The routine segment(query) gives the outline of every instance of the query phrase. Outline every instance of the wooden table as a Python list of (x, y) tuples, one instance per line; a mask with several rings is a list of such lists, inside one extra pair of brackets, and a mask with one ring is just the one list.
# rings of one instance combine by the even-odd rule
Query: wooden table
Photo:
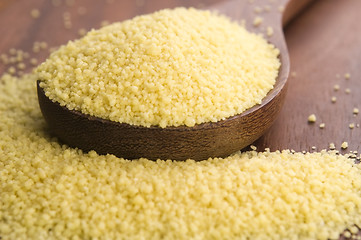
[[(273, 150), (289, 148), (298, 151), (311, 151), (313, 145), (319, 150), (328, 148), (330, 143), (334, 143), (339, 151), (342, 142), (347, 141), (349, 146), (344, 152), (361, 150), (361, 114), (353, 114), (353, 108), (361, 108), (361, 17), (359, 13), (361, 6), (361, 1), (356, 0), (344, 1), (322, 0), (314, 3), (297, 18), (290, 23), (285, 29), (286, 39), (289, 48), (291, 63), (291, 70), (294, 74), (289, 77), (288, 93), (284, 107), (278, 119), (268, 133), (257, 142), (257, 146), (269, 147)], [(310, 114), (316, 114), (317, 120), (316, 124), (308, 124), (307, 119)], [(336, 83), (341, 87), (338, 91), (333, 90)], [(347, 72), (352, 76), (347, 80), (344, 76)], [(330, 100), (333, 96), (337, 98), (335, 104)], [(325, 123), (324, 129), (319, 128), (320, 123)], [(352, 130), (349, 126), (353, 122), (355, 126)]]
[[(288, 92), (284, 106), (277, 120), (268, 132), (254, 144), (260, 149), (268, 147), (273, 151), (279, 149), (293, 149), (297, 151), (316, 151), (329, 148), (329, 143), (334, 143), (337, 150), (344, 152), (361, 151), (361, 113), (353, 114), (354, 108), (361, 109), (361, 17), (360, 13), (361, 5), (361, 0), (317, 0), (290, 22), (285, 29), (286, 40), (289, 48), (291, 63), (291, 75), (289, 79)], [(30, 59), (34, 58), (41, 62), (49, 55), (49, 49), (64, 44), (69, 40), (78, 38), (83, 31), (100, 27), (102, 23), (125, 20), (139, 14), (152, 12), (160, 8), (180, 6), (193, 6), (202, 8), (228, 2), (224, 0), (154, 0), (150, 1), (142, 0), (133, 1), (129, 0), (75, 0), (0, 0), (0, 53), (10, 56), (11, 48), (29, 53), (29, 57), (19, 71), (30, 71), (32, 67)], [(17, 64), (2, 64), (0, 58), (0, 74), (9, 71), (10, 66), (17, 66)], [(316, 114), (317, 122), (311, 124), (307, 121), (309, 114)], [(344, 140), (350, 146), (345, 150), (341, 150), (341, 144)], [(271, 6), (278, 1), (268, 0)], [(335, 84), (340, 86), (338, 92), (334, 88)], [(347, 72), (350, 76), (349, 80), (344, 77)], [(252, 3), (257, 9), (257, 0)], [(321, 123), (325, 124), (325, 128), (320, 128)], [(332, 97), (336, 97), (336, 101), (332, 103)]]

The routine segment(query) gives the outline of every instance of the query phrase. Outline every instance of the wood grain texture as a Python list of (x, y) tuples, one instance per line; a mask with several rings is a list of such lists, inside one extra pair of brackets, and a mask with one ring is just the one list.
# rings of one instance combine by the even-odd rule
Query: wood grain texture
[[(289, 87), (285, 105), (278, 119), (272, 127), (256, 144), (259, 148), (269, 147), (273, 150), (280, 149), (293, 149), (297, 151), (313, 151), (312, 146), (316, 146), (316, 150), (327, 149), (330, 143), (334, 143), (337, 150), (344, 152), (361, 150), (361, 129), (358, 124), (361, 124), (360, 114), (353, 114), (353, 108), (361, 108), (361, 17), (359, 13), (361, 6), (361, 1), (356, 0), (342, 1), (325, 1), (314, 3), (298, 18), (293, 21), (285, 30), (286, 39), (289, 49), (291, 61), (291, 76), (288, 81)], [(313, 113), (317, 116), (317, 121), (313, 124), (307, 123), (307, 117)], [(349, 145), (347, 150), (342, 150), (340, 146), (345, 140)], [(351, 73), (351, 78), (347, 80), (343, 77), (345, 73)], [(325, 123), (325, 129), (319, 129), (319, 123)], [(339, 91), (334, 90), (335, 83), (341, 87)], [(330, 102), (334, 95), (337, 99), (335, 103)], [(351, 123), (356, 124), (353, 129), (348, 128)], [(350, 89), (350, 93), (345, 93), (346, 89)]]

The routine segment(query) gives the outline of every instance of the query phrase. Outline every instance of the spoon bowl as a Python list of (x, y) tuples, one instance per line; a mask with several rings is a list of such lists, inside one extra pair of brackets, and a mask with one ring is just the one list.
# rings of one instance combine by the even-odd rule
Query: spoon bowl
[[(280, 50), (280, 56), (281, 66), (274, 87), (263, 100), (261, 104), (254, 106), (242, 113), (217, 122), (199, 124), (192, 127), (183, 126), (162, 128), (154, 126), (150, 127), (137, 126), (103, 119), (85, 114), (75, 110), (71, 110), (49, 99), (40, 85), (40, 80), (37, 81), (38, 98), (41, 111), (52, 133), (69, 146), (79, 148), (85, 151), (95, 150), (99, 154), (113, 154), (119, 157), (130, 159), (146, 158), (154, 160), (159, 159), (186, 160), (186, 159), (203, 160), (213, 157), (225, 157), (247, 146), (256, 140), (272, 125), (281, 109), (286, 93), (286, 85), (289, 72), (289, 57), (282, 30), (282, 14), (278, 11), (273, 11), (273, 14), (267, 14), (267, 25), (273, 28), (274, 35), (268, 40)], [(234, 10), (234, 6), (227, 2), (214, 7), (221, 12), (225, 12), (229, 16), (239, 20), (243, 15), (246, 21), (251, 19), (252, 15), (250, 13), (252, 5), (246, 1), (238, 1), (240, 8)], [(256, 32), (260, 29), (250, 26), (246, 27), (251, 31)], [(289, 1), (283, 0), (284, 5)]]

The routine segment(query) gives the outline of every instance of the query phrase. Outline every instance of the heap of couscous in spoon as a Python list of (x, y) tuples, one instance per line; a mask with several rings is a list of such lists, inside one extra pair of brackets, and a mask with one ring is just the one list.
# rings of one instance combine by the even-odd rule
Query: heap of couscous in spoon
[(152, 14), (139, 16), (127, 21), (110, 25), (100, 29), (91, 31), (83, 38), (70, 42), (51, 55), (36, 71), (47, 96), (51, 99), (70, 109), (74, 109), (84, 113), (118, 122), (144, 126), (158, 126), (162, 127), (183, 125), (190, 126), (206, 122), (215, 122), (240, 113), (262, 101), (275, 83), (280, 63), (278, 58), (279, 50), (258, 35), (250, 33), (238, 24), (212, 12), (193, 9), (177, 8), (172, 10), (163, 10)]

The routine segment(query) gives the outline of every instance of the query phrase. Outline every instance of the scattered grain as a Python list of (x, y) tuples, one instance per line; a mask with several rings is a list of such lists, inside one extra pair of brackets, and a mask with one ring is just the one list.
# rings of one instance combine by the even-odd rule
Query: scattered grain
[(349, 126), (350, 129), (352, 129), (356, 126), (355, 125), (354, 123), (350, 123)]
[(72, 22), (68, 20), (66, 20), (65, 22), (64, 20), (64, 25), (65, 29), (71, 29), (72, 27)]
[(335, 84), (334, 87), (334, 91), (338, 91), (340, 88), (341, 87), (337, 84)]
[(325, 123), (322, 123), (318, 126), (322, 129), (325, 128)]
[(32, 9), (30, 13), (32, 18), (36, 19), (40, 17), (40, 10), (38, 9)]
[(351, 76), (350, 73), (346, 73), (344, 76), (344, 77), (346, 80), (350, 79)]
[(101, 25), (100, 23), (101, 27), (104, 27), (110, 24), (111, 23), (107, 20), (105, 20), (101, 21)]
[(48, 46), (47, 42), (41, 42), (40, 41), (39, 46), (41, 49), (46, 49)]
[(309, 123), (313, 123), (316, 122), (317, 119), (315, 114), (311, 114), (310, 116), (309, 114), (308, 121)]
[(254, 8), (254, 12), (258, 14), (262, 12), (264, 10), (260, 7), (258, 6)]
[(32, 47), (34, 48), (32, 49), (34, 53), (39, 53), (40, 51), (40, 46), (37, 45)]
[(16, 72), (16, 68), (12, 66), (8, 68), (8, 73), (14, 75)]
[(22, 62), (17, 64), (17, 68), (21, 70), (24, 70), (26, 67), (25, 63)]
[(253, 26), (257, 27), (261, 25), (263, 21), (263, 18), (258, 16), (256, 17), (255, 17), (253, 22)]
[(274, 32), (273, 28), (270, 26), (269, 25), (266, 29), (266, 35), (269, 37), (273, 36)]
[(353, 110), (353, 114), (357, 115), (359, 113), (359, 109), (358, 108), (354, 108)]
[(33, 64), (31, 65), (36, 66), (38, 64), (38, 60), (35, 58), (31, 58), (30, 60), (30, 64)]
[(345, 90), (346, 95), (347, 93), (348, 95), (351, 91), (351, 89), (347, 88)]
[(17, 57), (13, 56), (9, 58), (9, 63), (13, 64), (17, 62)]
[(350, 238), (352, 236), (351, 232), (347, 231), (345, 232), (344, 232), (343, 236), (347, 238)]
[(9, 54), (12, 55), (16, 55), (17, 54), (17, 50), (14, 48), (10, 48), (9, 50)]
[(58, 47), (51, 47), (50, 49), (49, 47), (49, 52), (52, 53), (58, 50)]
[(6, 65), (10, 63), (8, 56), (5, 54), (1, 54), (0, 58), (3, 64)]
[(348, 142), (343, 142), (341, 145), (342, 150), (343, 149), (347, 149), (348, 147)]
[(87, 31), (85, 28), (82, 28), (78, 30), (78, 34), (81, 36), (82, 36), (86, 35)]
[(337, 97), (333, 96), (331, 98), (331, 102), (334, 103), (336, 103), (337, 99)]
[(359, 228), (355, 225), (354, 225), (349, 228), (349, 229), (352, 234), (357, 234), (359, 232)]
[(329, 145), (329, 149), (332, 150), (336, 149), (335, 144), (334, 143), (330, 143)]

